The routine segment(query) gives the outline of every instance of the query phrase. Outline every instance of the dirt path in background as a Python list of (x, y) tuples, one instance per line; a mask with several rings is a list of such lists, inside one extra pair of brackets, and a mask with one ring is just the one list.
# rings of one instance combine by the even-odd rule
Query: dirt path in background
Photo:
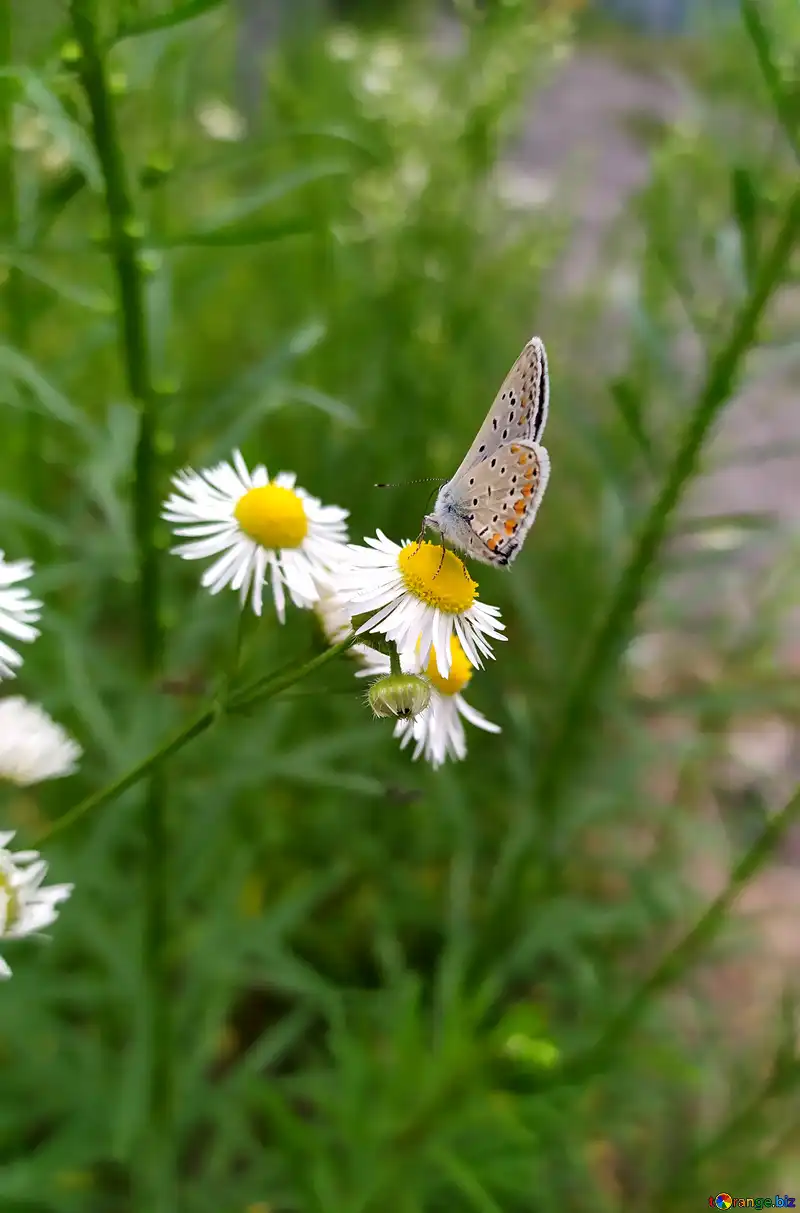
[[(667, 81), (640, 74), (598, 54), (578, 52), (544, 94), (538, 92), (525, 133), (508, 166), (515, 198), (522, 200), (528, 190), (532, 204), (546, 206), (553, 196), (566, 205), (574, 220), (576, 230), (556, 282), (566, 292), (578, 291), (598, 269), (600, 248), (611, 224), (622, 212), (632, 193), (645, 184), (648, 174), (648, 154), (631, 134), (630, 117), (669, 120), (679, 114), (679, 90)], [(701, 477), (687, 506), (693, 515), (773, 511), (785, 526), (800, 536), (800, 454), (791, 453), (747, 466), (733, 466), (733, 457), (752, 448), (800, 446), (800, 399), (796, 366), (794, 384), (785, 370), (738, 396), (728, 407), (709, 451), (710, 461), (724, 466)], [(796, 877), (800, 853), (800, 830), (789, 840), (780, 860), (749, 885), (739, 907), (757, 931), (757, 974), (751, 957), (727, 962), (718, 973), (735, 1009), (721, 1010), (723, 1025), (762, 1044), (767, 1039), (778, 993), (789, 977), (800, 978), (800, 886)], [(745, 725), (741, 751), (771, 770), (772, 793), (765, 793), (768, 804), (780, 804), (800, 775), (797, 738), (775, 720), (755, 722), (750, 733)], [(730, 862), (729, 844), (720, 830), (718, 852), (698, 856), (698, 881), (711, 897), (724, 883)], [(746, 600), (776, 553), (776, 545), (763, 544), (741, 552), (743, 595)], [(800, 607), (787, 617), (781, 642), (785, 661), (800, 671)], [(696, 575), (692, 594), (712, 595), (719, 606), (719, 578), (704, 571)], [(777, 548), (786, 551), (786, 539), (778, 540)]]

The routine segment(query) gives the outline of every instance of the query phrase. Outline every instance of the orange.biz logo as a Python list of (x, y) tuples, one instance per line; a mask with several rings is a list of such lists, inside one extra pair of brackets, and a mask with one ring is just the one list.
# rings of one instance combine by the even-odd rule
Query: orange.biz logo
[(786, 1195), (782, 1196), (778, 1195), (771, 1197), (734, 1197), (726, 1193), (720, 1193), (715, 1196), (709, 1196), (708, 1201), (709, 1207), (727, 1210), (727, 1209), (744, 1207), (759, 1210), (775, 1208), (795, 1209), (795, 1198)]

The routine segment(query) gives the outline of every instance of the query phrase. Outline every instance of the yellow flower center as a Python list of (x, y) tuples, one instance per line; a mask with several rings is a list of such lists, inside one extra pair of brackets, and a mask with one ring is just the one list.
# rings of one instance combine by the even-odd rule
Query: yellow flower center
[(14, 891), (7, 876), (0, 872), (0, 893), (5, 893), (8, 898), (8, 903), (6, 909), (6, 914), (5, 929), (7, 930), (14, 925), (18, 917), (19, 911), (18, 897)]
[(451, 636), (451, 665), (449, 677), (444, 678), (438, 670), (435, 653), (432, 649), (426, 672), (427, 677), (435, 688), (444, 695), (453, 695), (461, 692), (471, 679), (473, 670), (457, 637)]
[(234, 515), (245, 534), (267, 549), (296, 548), (303, 542), (308, 530), (308, 521), (303, 503), (297, 494), (290, 489), (273, 484), (269, 484), (248, 490), (236, 504)]
[(413, 542), (402, 549), (397, 560), (406, 589), (424, 602), (450, 614), (460, 614), (468, 610), (476, 598), (477, 584), (470, 577), (463, 563), (455, 554), (448, 550), (443, 553), (441, 545), (425, 542), (421, 544)]

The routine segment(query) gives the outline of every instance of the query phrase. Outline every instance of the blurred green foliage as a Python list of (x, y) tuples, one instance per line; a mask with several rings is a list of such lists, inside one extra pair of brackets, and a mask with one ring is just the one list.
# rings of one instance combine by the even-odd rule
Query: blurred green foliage
[[(551, 735), (669, 466), (710, 356), (724, 344), (797, 186), (797, 164), (751, 40), (738, 25), (696, 53), (695, 118), (656, 133), (649, 181), (610, 243), (607, 261), (576, 298), (555, 287), (570, 228), (559, 202), (532, 212), (509, 203), (502, 158), (536, 96), (572, 49), (563, 5), (492, 4), (436, 39), (418, 28), (327, 26), (267, 48), (260, 111), (245, 118), (235, 106), (236, 12), (219, 3), (151, 4), (101, 5), (101, 35), (137, 219), (157, 413), (160, 492), (175, 469), (225, 459), (233, 447), (352, 512), (352, 535), (414, 536), (427, 503), (421, 485), (379, 493), (372, 483), (444, 474), (456, 466), (505, 370), (533, 330), (548, 342), (554, 395), (547, 439), (555, 472), (536, 528), (514, 572), (482, 571), (481, 594), (502, 606), (510, 639), (468, 691), (503, 735), (470, 734), (467, 763), (433, 773), (399, 753), (388, 729), (367, 717), (347, 658), (251, 717), (225, 721), (169, 765), (169, 880), (178, 1204), (186, 1213), (526, 1212), (546, 1203), (574, 1210), (700, 1206), (712, 1191), (774, 1188), (776, 1124), (797, 1134), (792, 1029), (776, 1034), (774, 1076), (762, 1090), (765, 1057), (721, 1038), (712, 1006), (652, 996), (646, 1020), (579, 1082), (549, 1083), (562, 1060), (589, 1048), (697, 903), (686, 858), (702, 847), (720, 737), (740, 714), (798, 713), (795, 693), (777, 703), (772, 652), (784, 602), (795, 593), (790, 568), (744, 640), (715, 617), (698, 641), (664, 587), (692, 553), (659, 549), (645, 609), (633, 600), (590, 697), (595, 708), (562, 755), (557, 806), (534, 794)], [(139, 660), (131, 480), (139, 421), (125, 378), (102, 173), (77, 72), (79, 53), (58, 5), (5, 13), (3, 286), (1, 543), (10, 557), (36, 556), (36, 591), (46, 602), (42, 637), (26, 656), (22, 686), (69, 726), (87, 749), (79, 777), (36, 793), (4, 794), (3, 824), (31, 835), (138, 760), (196, 708), (182, 683), (211, 685), (234, 645), (236, 599), (198, 593), (198, 569), (161, 555), (167, 668), (155, 687)], [(151, 1046), (141, 945), (146, 851), (138, 787), (45, 848), (56, 878), (77, 883), (48, 946), (17, 946), (0, 1008), (0, 1210), (143, 1212)], [(321, 644), (310, 617), (293, 614), (283, 631), (268, 617), (253, 636), (254, 674)], [(653, 702), (633, 657), (619, 658), (634, 629), (670, 628), (680, 644)], [(759, 6), (780, 80), (793, 78), (783, 52), (798, 41), (796, 4)], [(745, 1125), (731, 1121), (731, 1100), (745, 1091), (754, 1108)], [(778, 314), (766, 335), (778, 344), (791, 335)], [(713, 674), (693, 667), (698, 642)]]

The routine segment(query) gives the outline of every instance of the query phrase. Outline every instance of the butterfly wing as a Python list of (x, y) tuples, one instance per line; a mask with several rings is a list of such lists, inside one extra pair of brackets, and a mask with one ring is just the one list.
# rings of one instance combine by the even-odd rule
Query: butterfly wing
[(470, 542), (467, 546), (470, 554), (486, 563), (508, 565), (515, 559), (534, 520), (548, 483), (550, 471), (550, 461), (547, 449), (532, 440), (501, 443), (488, 458), (483, 458), (452, 481), (450, 494), (454, 509), (464, 519), (477, 543)]
[(545, 427), (549, 404), (549, 383), (547, 359), (544, 344), (539, 337), (534, 336), (527, 344), (509, 372), (500, 388), (479, 432), (452, 480), (457, 479), (470, 467), (493, 454), (501, 444), (520, 441), (538, 442)]

